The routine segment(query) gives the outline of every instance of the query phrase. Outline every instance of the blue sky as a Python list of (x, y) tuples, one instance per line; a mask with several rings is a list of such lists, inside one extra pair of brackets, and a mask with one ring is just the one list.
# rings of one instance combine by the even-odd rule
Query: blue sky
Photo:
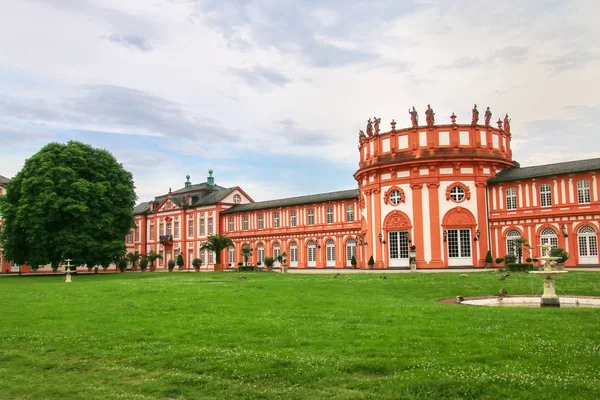
[(414, 104), (422, 117), (427, 104), (433, 105), (437, 122), (447, 122), (453, 111), (461, 122), (468, 123), (473, 103), (491, 108), (494, 120), (508, 112), (512, 119), (514, 157), (523, 166), (600, 156), (600, 44), (600, 26), (595, 22), (600, 6), (596, 1), (461, 1), (239, 0), (0, 0), (0, 175), (11, 177), (22, 167), (24, 160), (50, 141), (78, 140), (110, 150), (134, 176), (140, 202), (183, 185), (187, 173), (195, 184), (204, 180), (212, 168), (218, 185), (239, 186), (257, 200), (353, 188), (358, 159), (357, 134), (369, 117), (381, 116), (383, 128), (394, 118), (402, 128), (411, 124), (406, 110)]

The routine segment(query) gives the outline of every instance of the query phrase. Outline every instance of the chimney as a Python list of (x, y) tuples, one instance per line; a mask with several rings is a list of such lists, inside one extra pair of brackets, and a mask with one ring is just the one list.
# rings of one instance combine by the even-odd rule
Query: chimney
[(213, 186), (215, 185), (214, 181), (214, 177), (212, 176), (213, 172), (212, 170), (209, 170), (209, 177), (207, 177), (207, 184), (211, 186)]

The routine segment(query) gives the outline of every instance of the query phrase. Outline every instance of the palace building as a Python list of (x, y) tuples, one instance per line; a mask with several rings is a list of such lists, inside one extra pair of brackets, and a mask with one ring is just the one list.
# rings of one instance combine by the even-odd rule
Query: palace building
[(215, 255), (199, 249), (210, 234), (222, 233), (233, 239), (234, 245), (220, 255), (224, 266), (234, 266), (242, 260), (241, 249), (246, 245), (252, 249), (252, 264), (286, 252), (289, 268), (343, 268), (351, 266), (351, 259), (355, 255), (359, 268), (365, 268), (371, 255), (377, 268), (409, 268), (409, 247), (416, 246), (416, 268), (484, 267), (486, 253), (490, 250), (494, 258), (513, 253), (512, 240), (525, 237), (533, 248), (524, 257), (540, 256), (539, 244), (549, 243), (571, 253), (565, 266), (599, 265), (598, 232), (600, 228), (600, 207), (597, 178), (600, 167), (600, 158), (521, 168), (512, 158), (510, 120), (507, 116), (494, 127), (490, 126), (491, 112), (486, 111), (484, 123), (479, 125), (479, 113), (475, 106), (470, 124), (458, 124), (453, 113), (448, 124), (436, 125), (433, 110), (428, 106), (425, 126), (419, 125), (416, 110), (409, 110), (413, 126), (397, 130), (393, 120), (388, 131), (380, 132), (380, 119), (369, 120), (366, 132), (359, 131), (358, 168), (354, 175), (358, 188), (334, 192), (256, 202), (240, 187), (225, 188), (216, 184), (211, 170), (205, 183), (191, 184), (189, 176), (181, 189), (169, 191), (137, 206), (134, 210), (136, 225), (126, 239), (127, 251), (143, 253), (156, 252), (164, 256), (156, 267), (166, 268), (168, 261), (182, 254), (187, 268), (194, 258), (201, 258), (205, 269), (214, 268)]

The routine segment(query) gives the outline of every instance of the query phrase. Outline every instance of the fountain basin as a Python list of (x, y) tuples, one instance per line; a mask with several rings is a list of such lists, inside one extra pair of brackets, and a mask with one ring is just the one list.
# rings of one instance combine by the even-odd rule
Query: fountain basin
[[(461, 305), (480, 306), (505, 307), (520, 307), (537, 308), (542, 307), (542, 296), (507, 296), (501, 297), (497, 296), (477, 297), (465, 297), (462, 302), (457, 303)], [(560, 308), (600, 308), (600, 297), (592, 296), (558, 296), (557, 298)], [(442, 302), (449, 303), (456, 303), (456, 299), (449, 299)]]

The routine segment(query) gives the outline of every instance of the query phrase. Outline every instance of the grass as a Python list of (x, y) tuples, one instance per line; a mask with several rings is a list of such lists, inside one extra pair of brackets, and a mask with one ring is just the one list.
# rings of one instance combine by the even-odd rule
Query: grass
[[(385, 281), (374, 275), (343, 275), (337, 279), (321, 275), (280, 275), (276, 273), (247, 273), (247, 281), (232, 273), (141, 273), (74, 276), (74, 283), (66, 285), (61, 277), (0, 277), (0, 399), (216, 399), (249, 398), (272, 399), (463, 399), (551, 399), (562, 398), (597, 399), (600, 387), (600, 309), (534, 309), (474, 307), (439, 304), (438, 299), (462, 296), (497, 294), (502, 286), (511, 294), (541, 293), (542, 277), (516, 273), (504, 281), (497, 281), (497, 273), (473, 273), (463, 279), (457, 274), (390, 274)], [(557, 288), (570, 294), (599, 295), (600, 273), (574, 272), (557, 277)]]

